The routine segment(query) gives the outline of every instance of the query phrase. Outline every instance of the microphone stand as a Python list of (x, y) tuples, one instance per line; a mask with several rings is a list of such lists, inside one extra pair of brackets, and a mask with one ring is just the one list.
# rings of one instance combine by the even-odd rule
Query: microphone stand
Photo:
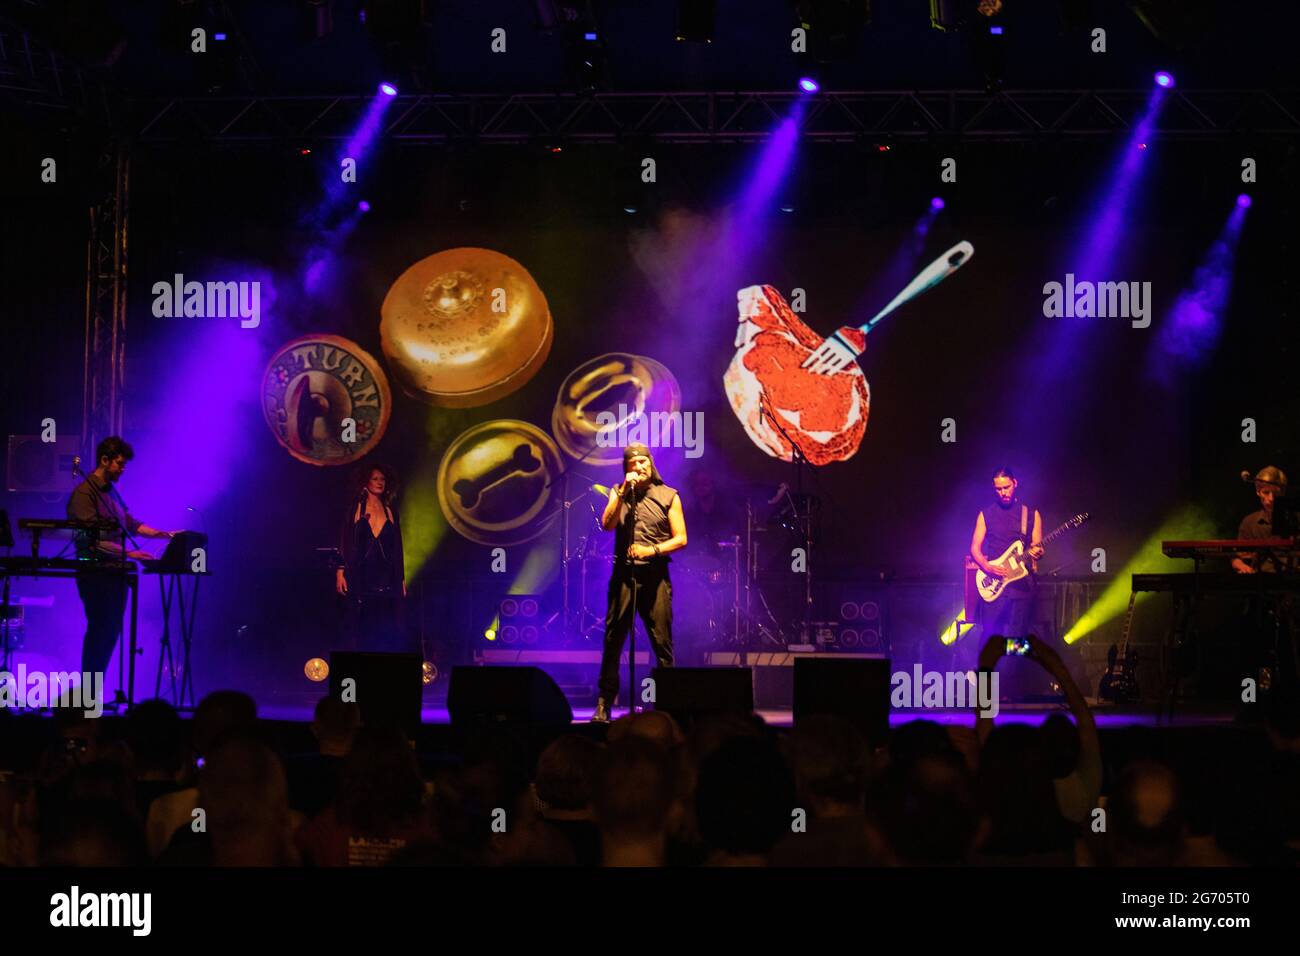
[[(638, 608), (638, 585), (635, 565), (631, 558), (627, 558), (629, 574), (631, 578), (631, 600), (628, 648), (629, 710), (629, 715), (636, 714), (635, 655), (635, 641), (636, 619)], [(635, 488), (631, 493), (630, 512), (631, 523), (629, 538), (629, 548), (635, 544), (636, 515), (637, 505)]]
[[(812, 580), (811, 553), (812, 549), (811, 534), (811, 514), (810, 503), (803, 493), (803, 472), (808, 460), (799, 445), (791, 435), (785, 430), (776, 416), (767, 413), (766, 416), (781, 435), (790, 443), (792, 450), (792, 463), (795, 473), (795, 498), (791, 499), (792, 512), (803, 533), (805, 568), (805, 591), (803, 621), (801, 631), (801, 641), (808, 645), (812, 636)], [(763, 401), (759, 404), (760, 422), (765, 415)], [(806, 510), (801, 515), (798, 504), (801, 500)]]

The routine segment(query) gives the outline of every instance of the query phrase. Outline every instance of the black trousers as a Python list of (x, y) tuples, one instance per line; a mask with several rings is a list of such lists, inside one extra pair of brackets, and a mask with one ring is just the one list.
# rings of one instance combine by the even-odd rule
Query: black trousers
[(387, 593), (351, 595), (347, 598), (345, 629), (350, 649), (367, 652), (406, 653), (415, 649), (407, 636), (404, 625), (403, 600), (400, 591), (392, 590)]
[(121, 574), (103, 571), (81, 571), (76, 576), (76, 585), (87, 617), (87, 629), (84, 635), (81, 666), (84, 673), (106, 672), (121, 631), (128, 590), (126, 578)]
[[(612, 705), (619, 688), (619, 661), (633, 618), (633, 581), (636, 586), (636, 612), (644, 623), (658, 666), (671, 667), (674, 661), (672, 637), (672, 587), (666, 562), (652, 564), (616, 567), (609, 584), (603, 651), (599, 682), (599, 695)], [(634, 696), (636, 687), (630, 691)]]

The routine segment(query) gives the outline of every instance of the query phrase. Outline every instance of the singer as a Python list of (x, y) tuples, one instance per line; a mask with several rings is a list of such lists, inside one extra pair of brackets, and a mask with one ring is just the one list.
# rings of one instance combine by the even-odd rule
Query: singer
[(82, 672), (103, 673), (107, 668), (121, 631), (127, 593), (127, 581), (122, 567), (96, 566), (95, 561), (104, 559), (120, 561), (123, 555), (132, 559), (151, 559), (152, 553), (126, 548), (127, 539), (137, 535), (152, 538), (170, 538), (175, 532), (160, 531), (144, 524), (130, 514), (121, 496), (114, 487), (134, 455), (132, 447), (119, 436), (110, 436), (99, 442), (96, 451), (97, 466), (71, 493), (66, 508), (67, 518), (95, 526), (76, 532), (75, 543), (78, 560), (87, 561), (86, 569), (76, 571), (76, 582), (87, 620), (82, 653)]
[(405, 636), (403, 603), (406, 593), (402, 536), (393, 504), (397, 487), (394, 473), (386, 465), (370, 465), (358, 472), (355, 492), (351, 497), (342, 535), (343, 566), (336, 570), (336, 590), (345, 600), (345, 634), (352, 648), (373, 651), (404, 652), (414, 650)]
[[(686, 547), (687, 535), (680, 494), (663, 482), (646, 444), (632, 443), (623, 450), (625, 480), (611, 490), (601, 521), (602, 529), (615, 531), (614, 567), (609, 586), (603, 653), (599, 681), (599, 695), (592, 722), (608, 722), (619, 688), (618, 662), (636, 611), (644, 622), (659, 667), (673, 666), (672, 621), (672, 593), (667, 554)], [(629, 695), (636, 694), (636, 688), (629, 688)]]

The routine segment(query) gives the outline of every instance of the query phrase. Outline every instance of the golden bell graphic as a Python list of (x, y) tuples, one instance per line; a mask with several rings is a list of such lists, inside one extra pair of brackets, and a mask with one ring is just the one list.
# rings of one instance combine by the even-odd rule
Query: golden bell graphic
[(436, 481), (439, 503), (450, 525), (464, 537), (479, 544), (507, 546), (528, 541), (542, 533), (557, 516), (562, 484), (559, 479), (565, 469), (558, 448), (546, 433), (528, 422), (502, 419), (490, 421), (471, 427), (455, 439), (443, 455)]
[(559, 446), (570, 456), (594, 465), (616, 465), (622, 462), (622, 449), (617, 437), (620, 427), (631, 425), (638, 417), (679, 411), (681, 407), (681, 388), (674, 374), (661, 363), (648, 357), (626, 353), (607, 353), (584, 362), (572, 371), (561, 384), (552, 415), (552, 431)]
[(553, 321), (544, 295), (526, 268), (510, 257), (486, 248), (460, 247), (436, 253), (412, 265), (392, 284), (381, 307), (381, 344), (393, 376), (408, 394), (432, 405), (458, 408), (481, 406), (512, 393), (529, 381), (545, 361), (553, 341)]

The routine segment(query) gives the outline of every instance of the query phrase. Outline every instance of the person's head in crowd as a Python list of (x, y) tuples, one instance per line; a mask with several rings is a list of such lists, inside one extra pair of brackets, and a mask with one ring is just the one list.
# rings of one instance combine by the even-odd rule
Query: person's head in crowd
[(127, 740), (134, 758), (136, 778), (144, 780), (173, 780), (183, 770), (186, 753), (186, 732), (177, 710), (169, 703), (159, 699), (150, 699), (133, 706), (127, 714)]
[(415, 753), (405, 735), (395, 728), (377, 727), (358, 730), (343, 764), (337, 809), (340, 822), (356, 832), (372, 836), (385, 836), (396, 830), (413, 825), (423, 814), (424, 784)]
[(1121, 775), (1108, 808), (1107, 845), (1111, 863), (1123, 866), (1175, 866), (1184, 850), (1186, 826), (1182, 809), (1177, 776), (1168, 765), (1150, 760), (1138, 760), (1129, 764)]
[(1079, 761), (1081, 746), (1077, 728), (1069, 718), (1059, 713), (1050, 714), (1039, 729), (1043, 740), (1044, 755), (1049, 772), (1054, 779), (1065, 778), (1076, 769)]
[(134, 785), (130, 771), (124, 762), (113, 760), (102, 759), (78, 766), (69, 777), (68, 800), (74, 802), (114, 803), (133, 816), (138, 816)]
[(796, 782), (800, 805), (807, 808), (812, 816), (825, 818), (863, 815), (871, 761), (871, 756), (867, 741), (851, 722), (833, 716), (816, 715), (800, 721), (785, 740), (787, 760)]
[(196, 753), (205, 757), (213, 747), (225, 737), (253, 736), (256, 732), (257, 720), (257, 707), (252, 697), (240, 691), (218, 691), (207, 695), (199, 703), (195, 711), (192, 726), (192, 745)]
[(40, 839), (39, 862), (42, 867), (132, 867), (145, 865), (149, 860), (142, 826), (136, 817), (116, 800), (78, 800), (68, 804), (52, 819), (43, 824)]
[(639, 737), (666, 748), (677, 746), (684, 738), (676, 722), (669, 714), (659, 711), (647, 711), (642, 713), (627, 715), (613, 722), (609, 727), (606, 739), (608, 743), (613, 744), (631, 736)]
[(319, 700), (315, 707), (311, 730), (317, 740), (320, 753), (327, 756), (344, 756), (348, 753), (355, 735), (361, 726), (360, 709), (356, 703), (343, 701), (332, 695), (326, 695)]
[(211, 836), (212, 862), (218, 866), (282, 866), (295, 864), (298, 858), (292, 842), (292, 827), (286, 779), (280, 760), (267, 746), (251, 738), (226, 736), (212, 749), (200, 774), (198, 807), (203, 810), (206, 820), (206, 832)]
[(661, 866), (665, 863), (666, 838), (677, 797), (676, 762), (673, 754), (656, 744), (637, 736), (630, 737), (606, 748), (598, 773), (593, 805), (595, 820), (601, 831), (605, 865)]
[(941, 866), (961, 864), (967, 860), (979, 829), (980, 817), (970, 772), (960, 754), (952, 753), (920, 757), (905, 767), (895, 766), (890, 768), (873, 803), (875, 821), (898, 862), (907, 865)]
[(1274, 751), (1281, 752), (1300, 753), (1300, 694), (1293, 690), (1273, 690), (1265, 708), (1265, 718), (1270, 743)]
[(538, 760), (534, 784), (534, 788), (544, 816), (558, 818), (586, 818), (591, 816), (594, 788), (602, 754), (602, 746), (589, 738), (573, 734), (566, 734), (551, 742), (543, 751)]
[(431, 821), (435, 842), (446, 850), (451, 860), (469, 865), (493, 863), (490, 844), (495, 809), (510, 807), (513, 797), (500, 769), (489, 761), (469, 766), (441, 771), (434, 780), (432, 790)]
[(906, 772), (915, 761), (927, 757), (959, 754), (946, 729), (935, 721), (927, 720), (912, 720), (892, 731), (888, 744), (889, 764)]
[(709, 862), (719, 865), (763, 865), (776, 842), (790, 830), (793, 811), (797, 804), (794, 780), (773, 739), (765, 737), (739, 737), (726, 742), (706, 759), (700, 768), (695, 795), (695, 807), (700, 835), (709, 851)]
[(1074, 829), (1061, 815), (1039, 728), (1020, 724), (1007, 724), (993, 729), (981, 752), (977, 785), (978, 801), (988, 827), (980, 850), (987, 854), (1000, 857), (1026, 857), (1038, 855), (1073, 853)]

